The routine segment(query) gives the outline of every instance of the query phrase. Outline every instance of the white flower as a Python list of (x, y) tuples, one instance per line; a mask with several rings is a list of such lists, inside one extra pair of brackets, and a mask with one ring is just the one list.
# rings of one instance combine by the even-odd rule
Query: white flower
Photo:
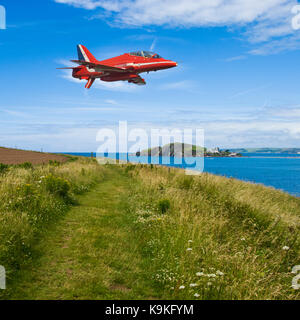
[(216, 274), (207, 274), (207, 277), (211, 278), (209, 277), (214, 278), (216, 277)]
[(194, 296), (195, 297), (197, 298), (201, 296), (197, 293), (195, 293)]
[(218, 270), (216, 272), (217, 275), (223, 276), (224, 274), (224, 273)]
[(169, 288), (172, 290), (174, 290), (174, 287)]
[(180, 290), (185, 289), (185, 286), (183, 285), (179, 287)]
[(243, 236), (241, 239), (241, 241), (245, 241), (246, 240)]
[(196, 276), (200, 276), (199, 277), (204, 275), (204, 273), (202, 272), (198, 272), (197, 271)]
[(193, 241), (192, 240), (188, 240), (188, 243), (192, 243)]
[(290, 249), (288, 246), (284, 246), (282, 249), (282, 250), (287, 251)]
[(191, 282), (190, 287), (197, 287), (197, 284), (196, 283), (192, 283)]
[(188, 248), (187, 251), (192, 251), (192, 248)]

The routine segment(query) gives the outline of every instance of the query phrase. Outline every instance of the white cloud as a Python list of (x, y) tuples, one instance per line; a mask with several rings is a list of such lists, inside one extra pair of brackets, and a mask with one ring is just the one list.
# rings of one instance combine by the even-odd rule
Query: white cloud
[(254, 88), (253, 88), (239, 92), (235, 94), (230, 97), (232, 100), (232, 98), (236, 98), (238, 97), (247, 95), (254, 92), (260, 91), (267, 88), (271, 86), (271, 84), (267, 84), (262, 86)]
[(111, 99), (107, 99), (104, 101), (108, 104), (117, 105), (118, 104), (115, 100)]
[[(260, 43), (284, 37), (288, 37), (285, 41), (279, 42), (275, 42), (273, 46), (281, 48), (276, 51), (291, 50), (295, 49), (295, 43), (298, 39), (293, 37), (297, 31), (293, 30), (292, 25), (293, 14), (291, 10), (297, 4), (297, 0), (200, 0), (196, 1), (192, 0), (117, 0), (110, 1), (106, 0), (54, 0), (58, 3), (62, 3), (90, 10), (99, 8), (113, 18), (114, 23), (121, 25), (142, 27), (143, 26), (158, 26), (167, 25), (173, 27), (198, 27), (223, 26), (231, 28), (240, 27), (247, 40), (252, 43)], [(272, 53), (272, 49), (264, 48), (251, 51), (250, 54), (261, 54)]]
[[(206, 145), (210, 147), (219, 146), (223, 148), (242, 147), (300, 147), (300, 105), (293, 106), (261, 107), (245, 112), (240, 111), (230, 112), (224, 108), (223, 113), (211, 110), (208, 114), (206, 107), (203, 111), (195, 107), (193, 113), (184, 107), (180, 110), (169, 109), (157, 119), (152, 107), (144, 111), (143, 122), (134, 119), (130, 121), (135, 110), (127, 108), (103, 107), (72, 108), (73, 113), (83, 115), (75, 120), (70, 122), (67, 117), (61, 117), (58, 123), (56, 117), (50, 118), (54, 108), (49, 108), (43, 116), (43, 120), (37, 119), (29, 119), (25, 123), (16, 118), (14, 114), (8, 114), (6, 119), (0, 121), (0, 145), (14, 146), (17, 140), (20, 146), (39, 150), (42, 146), (45, 151), (95, 151), (98, 145), (95, 139), (97, 131), (102, 128), (113, 128), (118, 125), (118, 119), (127, 119), (130, 128), (143, 128), (148, 131), (152, 128), (165, 128), (169, 129), (176, 128), (204, 128)], [(59, 111), (68, 114), (70, 109), (56, 108), (55, 113)], [(10, 111), (20, 112), (19, 108)], [(110, 114), (114, 117), (105, 116)], [(116, 118), (116, 111), (119, 116)], [(22, 113), (24, 108), (20, 108)], [(98, 115), (93, 114), (98, 111)]]
[[(95, 83), (93, 84), (93, 88), (101, 89), (106, 90), (112, 91), (129, 92), (134, 92), (134, 91), (139, 89), (136, 85), (132, 84), (130, 84), (124, 81), (110, 82), (101, 81), (100, 79), (96, 79)], [(83, 87), (85, 84), (85, 82), (78, 79), (72, 77), (72, 70), (61, 70), (62, 78), (72, 82), (81, 84)], [(67, 60), (60, 60), (60, 63), (65, 64), (63, 62)]]
[(193, 81), (187, 80), (182, 80), (182, 81), (167, 83), (160, 86), (160, 89), (165, 90), (180, 90), (189, 91), (193, 91), (196, 89), (196, 85)]
[(245, 55), (242, 55), (238, 56), (232, 57), (225, 59), (226, 62), (230, 62), (242, 60), (246, 59), (246, 56)]
[(87, 0), (55, 0), (55, 2), (64, 4), (68, 4), (79, 8), (83, 8), (88, 10), (92, 10), (97, 8), (100, 7), (109, 11), (119, 11), (121, 8), (121, 3), (124, 1), (114, 0), (107, 1)]

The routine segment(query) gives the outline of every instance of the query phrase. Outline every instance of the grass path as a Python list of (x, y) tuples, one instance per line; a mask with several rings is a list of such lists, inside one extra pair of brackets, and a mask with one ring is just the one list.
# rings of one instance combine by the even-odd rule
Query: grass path
[(133, 236), (130, 232), (129, 223), (126, 213), (128, 205), (128, 200), (126, 196), (130, 181), (126, 175), (115, 167), (107, 170), (105, 181), (96, 186), (93, 191), (80, 197), (78, 206), (72, 208), (64, 218), (52, 227), (36, 248), (40, 255), (31, 266), (21, 272), (12, 285), (7, 291), (9, 299), (151, 299), (154, 295), (152, 288), (143, 278), (139, 268), (140, 257)]
[[(299, 265), (299, 219), (300, 205), (299, 200), (277, 191), (225, 178), (209, 175), (186, 177), (182, 171), (160, 167), (129, 166), (123, 168), (118, 166), (105, 166), (100, 168), (102, 180), (93, 190), (79, 197), (79, 204), (49, 228), (35, 243), (32, 262), (18, 273), (10, 275), (14, 282), (8, 281), (4, 299), (100, 299), (157, 299), (171, 300), (198, 299), (202, 300), (221, 299), (276, 299), (299, 300), (299, 293), (291, 287), (294, 274), (290, 273), (294, 266)], [(163, 213), (161, 203), (168, 203), (168, 208)], [(96, 168), (91, 177), (98, 176)]]

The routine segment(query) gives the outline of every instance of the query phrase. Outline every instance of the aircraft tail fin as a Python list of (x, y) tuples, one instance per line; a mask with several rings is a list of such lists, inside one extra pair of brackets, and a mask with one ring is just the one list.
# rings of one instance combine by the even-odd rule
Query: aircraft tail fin
[(98, 62), (97, 61), (97, 60), (90, 52), (86, 47), (82, 45), (78, 45), (77, 47), (78, 55), (78, 59), (81, 61), (89, 62), (94, 63)]

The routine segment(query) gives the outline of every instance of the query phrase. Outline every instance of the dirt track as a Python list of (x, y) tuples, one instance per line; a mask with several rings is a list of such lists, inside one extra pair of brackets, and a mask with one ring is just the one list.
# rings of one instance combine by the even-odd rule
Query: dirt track
[(50, 159), (51, 160), (53, 161), (55, 160), (61, 162), (66, 162), (67, 158), (63, 156), (59, 155), (45, 153), (30, 151), (25, 151), (21, 150), (4, 148), (0, 147), (0, 163), (7, 164), (21, 164), (25, 162), (29, 162), (33, 164), (37, 164), (48, 163)]

